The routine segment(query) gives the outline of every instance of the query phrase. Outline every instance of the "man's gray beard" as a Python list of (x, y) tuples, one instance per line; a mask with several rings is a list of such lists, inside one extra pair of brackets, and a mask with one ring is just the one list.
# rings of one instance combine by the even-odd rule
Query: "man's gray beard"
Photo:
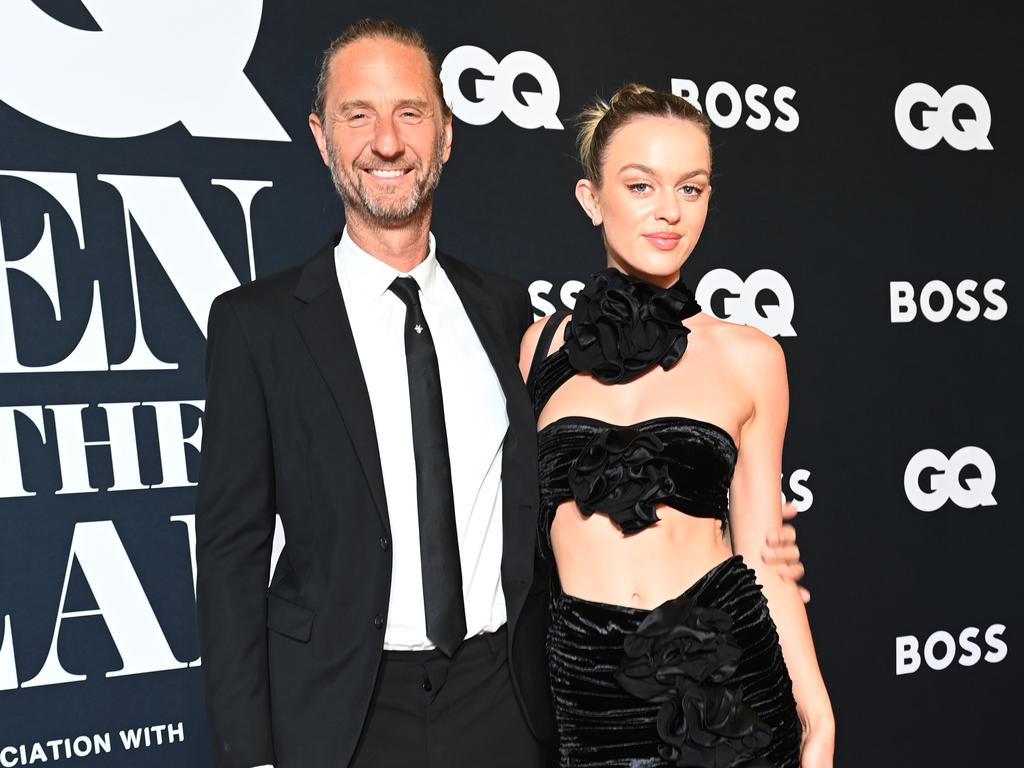
[(354, 185), (351, 178), (337, 172), (338, 165), (332, 142), (328, 137), (326, 144), (331, 179), (346, 208), (353, 207), (360, 209), (376, 224), (383, 227), (391, 226), (406, 221), (428, 206), (432, 199), (433, 192), (438, 186), (443, 168), (443, 133), (439, 140), (426, 178), (418, 179), (408, 200), (402, 206), (383, 205), (370, 197), (360, 180), (357, 170)]

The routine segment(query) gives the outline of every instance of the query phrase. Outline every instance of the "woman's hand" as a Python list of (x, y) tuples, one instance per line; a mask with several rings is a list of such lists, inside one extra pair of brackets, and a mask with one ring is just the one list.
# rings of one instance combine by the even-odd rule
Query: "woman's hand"
[[(810, 600), (810, 592), (798, 583), (804, 576), (804, 567), (800, 558), (800, 552), (796, 542), (796, 529), (789, 523), (785, 523), (781, 527), (767, 535), (762, 557), (765, 564), (773, 567), (784, 580), (796, 583), (802, 600), (806, 605)], [(798, 514), (794, 502), (790, 501), (782, 506), (783, 520), (791, 520)]]

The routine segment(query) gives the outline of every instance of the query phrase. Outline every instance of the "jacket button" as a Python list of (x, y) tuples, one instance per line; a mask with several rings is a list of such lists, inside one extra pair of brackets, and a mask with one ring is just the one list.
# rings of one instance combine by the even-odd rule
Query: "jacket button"
[(382, 551), (387, 551), (389, 547), (389, 541), (386, 537), (382, 536), (379, 540), (379, 545)]
[(421, 685), (422, 689), (427, 692), (432, 691), (432, 685), (430, 679), (425, 677)]
[(384, 624), (384, 620), (380, 614), (376, 614), (373, 620), (374, 626), (378, 629), (382, 628)]

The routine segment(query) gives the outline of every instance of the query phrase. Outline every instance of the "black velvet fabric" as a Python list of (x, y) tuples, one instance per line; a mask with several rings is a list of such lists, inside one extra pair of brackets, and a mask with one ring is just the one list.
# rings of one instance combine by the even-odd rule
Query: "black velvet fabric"
[(657, 522), (655, 504), (666, 504), (689, 515), (716, 518), (725, 523), (728, 515), (728, 491), (737, 458), (737, 448), (728, 433), (713, 424), (681, 417), (663, 417), (620, 428), (589, 417), (572, 416), (556, 420), (539, 432), (538, 443), (542, 536), (547, 542), (553, 517), (559, 503), (573, 497), (584, 515), (600, 512), (612, 518), (624, 533), (635, 533)]
[(587, 601), (557, 592), (552, 602), (552, 622), (548, 636), (548, 660), (559, 735), (560, 768), (651, 768), (658, 766), (706, 768), (797, 768), (801, 733), (789, 678), (766, 602), (752, 572), (737, 555), (716, 566), (677, 598), (650, 611)]

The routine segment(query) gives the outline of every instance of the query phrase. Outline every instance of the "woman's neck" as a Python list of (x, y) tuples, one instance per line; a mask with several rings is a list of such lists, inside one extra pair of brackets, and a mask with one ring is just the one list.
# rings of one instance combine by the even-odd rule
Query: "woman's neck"
[(680, 279), (680, 271), (676, 271), (666, 275), (661, 275), (649, 274), (642, 271), (638, 270), (609, 254), (607, 261), (607, 266), (616, 269), (626, 275), (635, 279), (665, 288), (670, 288), (678, 283)]

